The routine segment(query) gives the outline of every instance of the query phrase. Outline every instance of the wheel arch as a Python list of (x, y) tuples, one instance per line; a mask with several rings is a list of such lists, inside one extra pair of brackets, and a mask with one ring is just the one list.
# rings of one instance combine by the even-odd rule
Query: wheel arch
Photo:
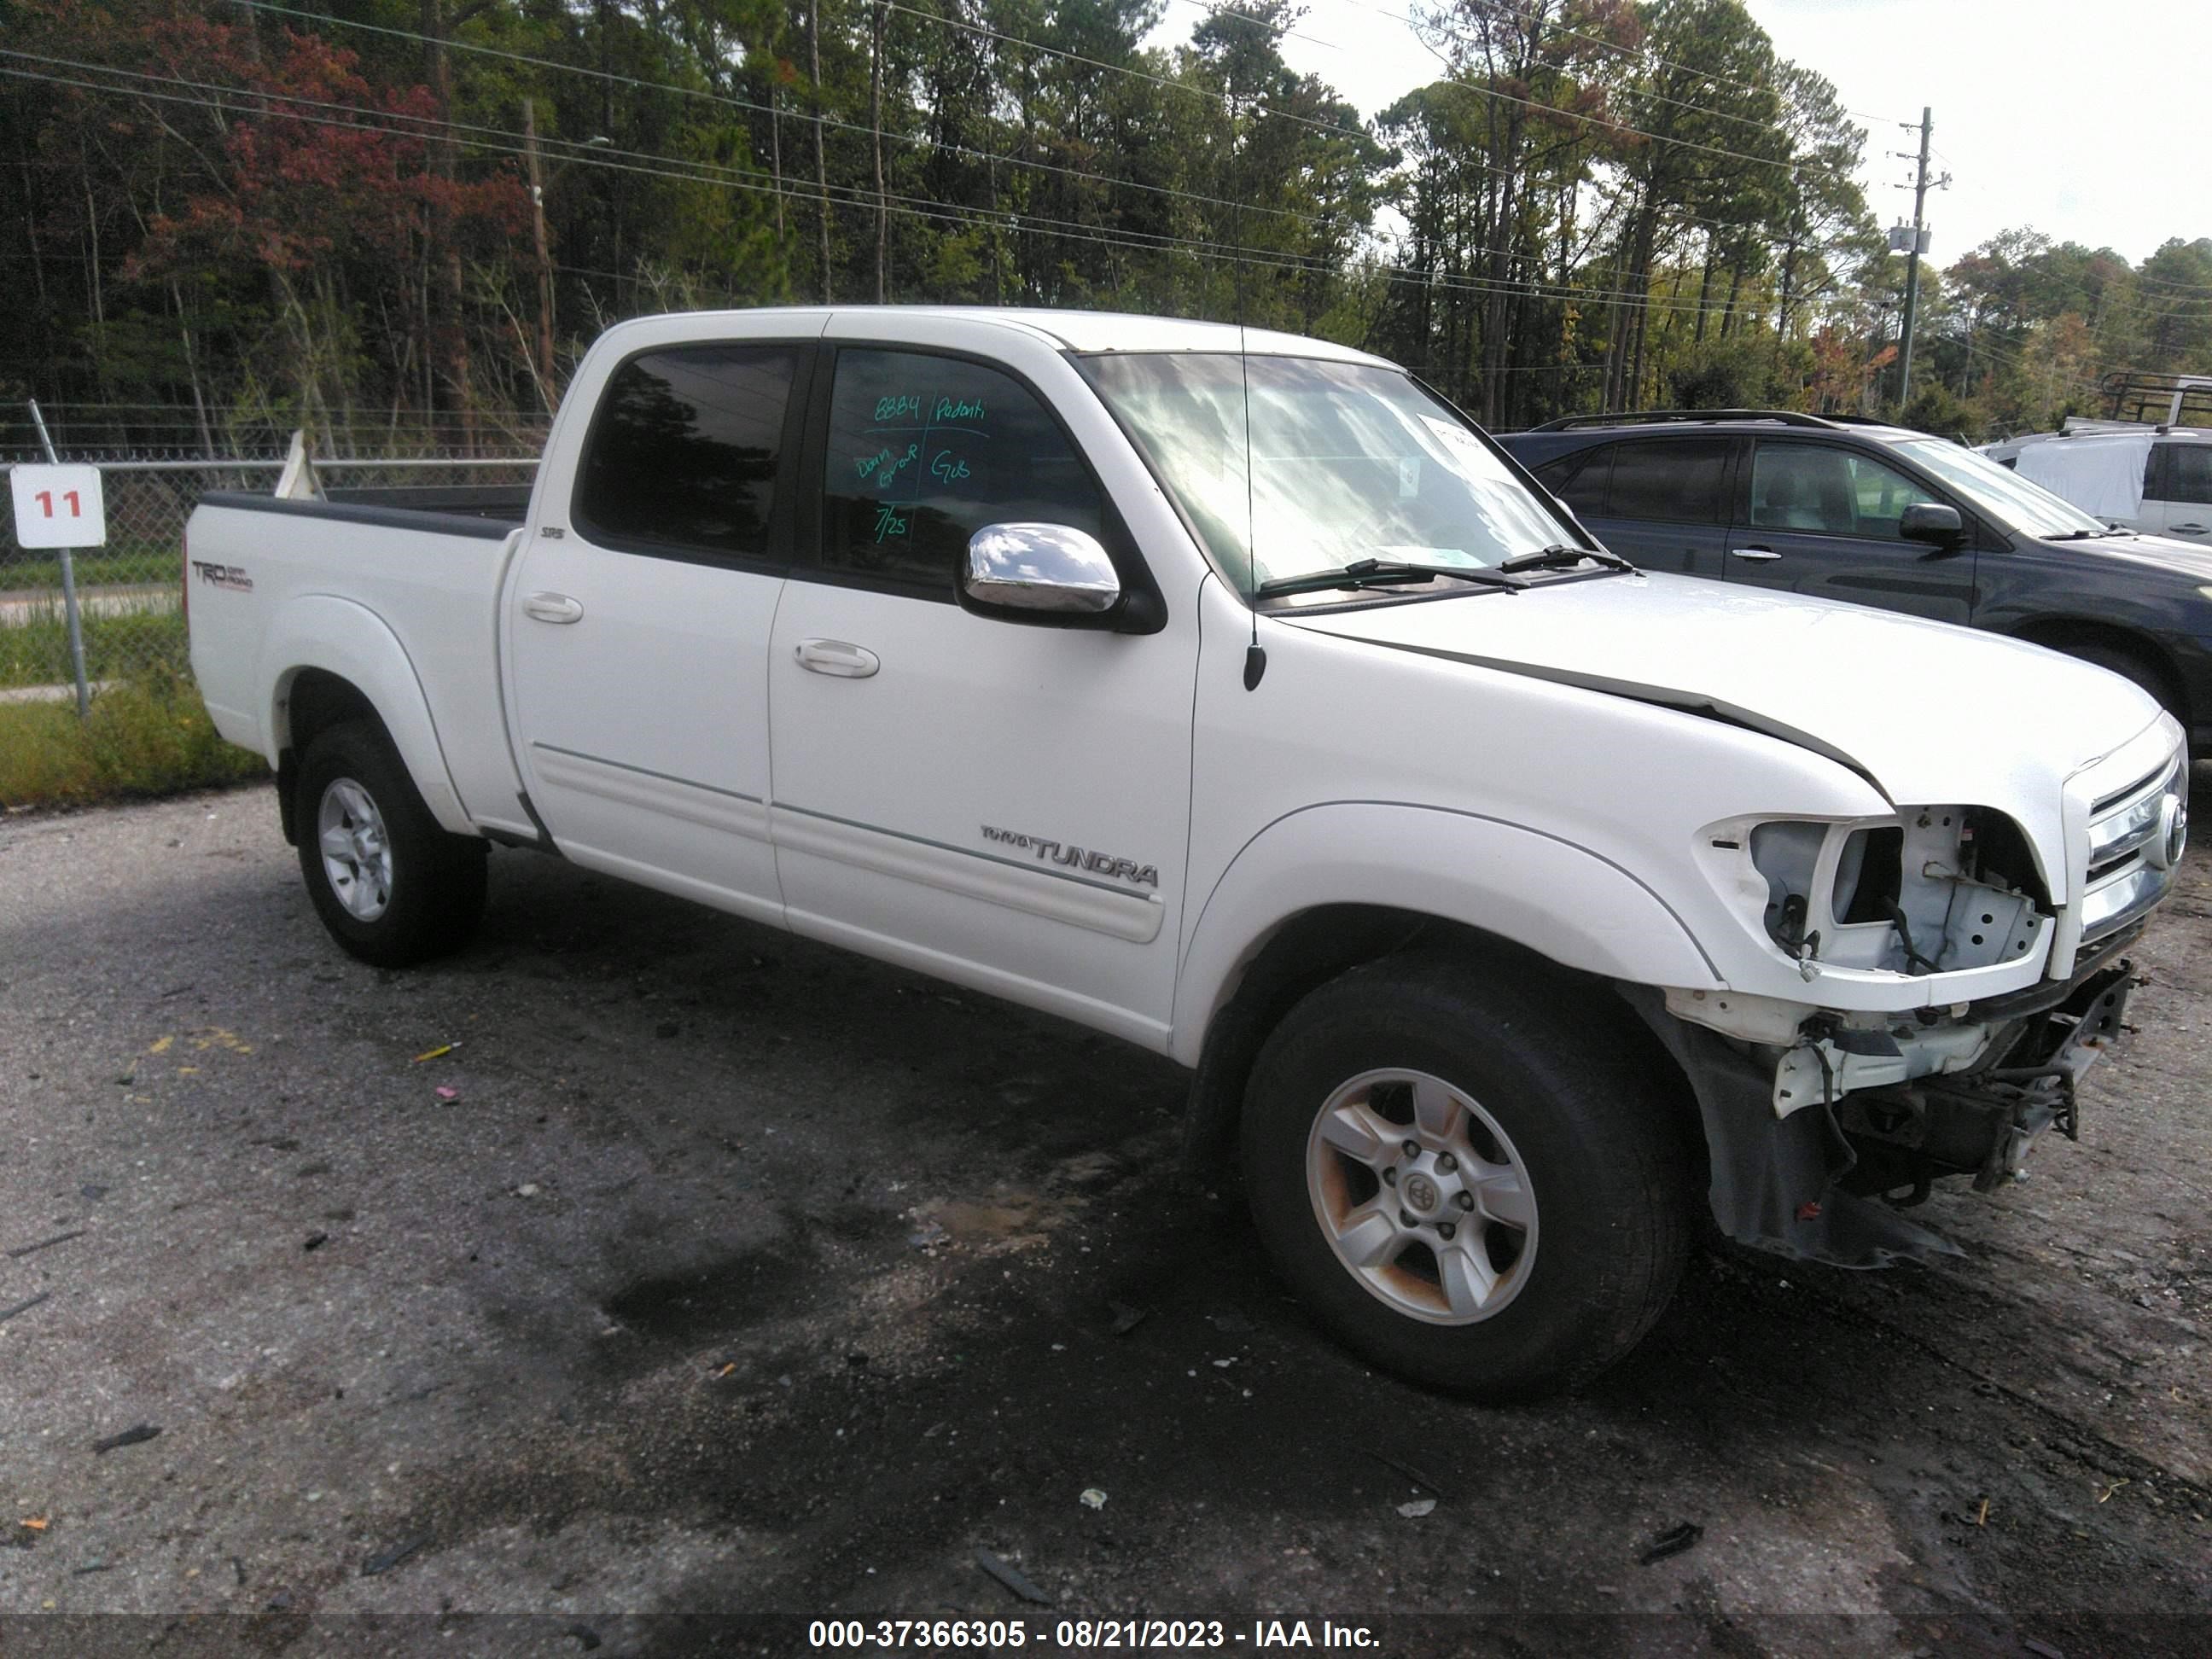
[(349, 719), (372, 719), (396, 751), (434, 818), (449, 833), (477, 833), (449, 773), (426, 693), (402, 645), (386, 623), (362, 605), (331, 596), (311, 596), (287, 606), (269, 634), (263, 660), (274, 665), (261, 676), (270, 690), (265, 731), (278, 776), (280, 803), (288, 839), (297, 834), (289, 797), (301, 757), (317, 734)]
[(1416, 949), (1448, 951), (1515, 975), (1549, 979), (1624, 1042), (1647, 1048), (1661, 1073), (1680, 1079), (1684, 1074), (1613, 990), (1614, 982), (1716, 987), (1721, 981), (1678, 917), (1650, 890), (1607, 860), (1551, 836), (1462, 813), (1370, 804), (1352, 804), (1292, 814), (1254, 839), (1216, 884), (1190, 934), (1178, 987), (1171, 1053), (1195, 1068), (1183, 1146), (1187, 1160), (1200, 1169), (1221, 1163), (1233, 1145), (1246, 1079), (1266, 1036), (1302, 996), (1353, 967)]

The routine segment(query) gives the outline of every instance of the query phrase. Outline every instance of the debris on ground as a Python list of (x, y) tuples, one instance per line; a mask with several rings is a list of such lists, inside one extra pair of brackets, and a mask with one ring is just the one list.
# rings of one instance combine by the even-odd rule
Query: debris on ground
[(1087, 1487), (1080, 1494), (1079, 1500), (1084, 1506), (1095, 1510), (1103, 1509), (1108, 1501), (1108, 1494), (1102, 1489), (1095, 1487)]
[(596, 1650), (603, 1643), (598, 1633), (587, 1626), (580, 1621), (570, 1624), (564, 1633), (568, 1637), (577, 1640), (584, 1651)]
[(1111, 1334), (1117, 1337), (1126, 1335), (1149, 1317), (1149, 1310), (1117, 1301), (1109, 1301), (1109, 1307), (1115, 1316), (1110, 1329)]
[(309, 1234), (305, 1240), (302, 1247), (305, 1251), (312, 1252), (320, 1248), (328, 1242), (329, 1235), (322, 1231), (316, 1231)]
[(414, 1056), (411, 1063), (422, 1063), (449, 1055), (462, 1045), (459, 1041), (434, 1047)]
[(1368, 1449), (1363, 1449), (1369, 1457), (1407, 1479), (1415, 1486), (1442, 1499), (1450, 1495), (1442, 1484), (1414, 1466), (1390, 1455)]
[(362, 1577), (380, 1576), (401, 1564), (424, 1547), (430, 1541), (428, 1534), (420, 1533), (364, 1559), (360, 1571)]
[(1023, 1573), (988, 1549), (977, 1547), (973, 1555), (978, 1565), (1020, 1599), (1036, 1605), (1048, 1607), (1053, 1605), (1051, 1599)]
[(907, 1242), (909, 1246), (917, 1249), (929, 1249), (944, 1243), (951, 1237), (942, 1224), (933, 1218), (925, 1218), (908, 1235)]
[(1401, 1516), (1410, 1519), (1422, 1518), (1433, 1512), (1437, 1506), (1437, 1500), (1431, 1498), (1413, 1500), (1395, 1506), (1396, 1511)]
[(539, 1194), (540, 1188), (535, 1182), (521, 1184), (514, 1189), (516, 1196), (526, 1199), (534, 1198)]
[(1649, 1565), (1688, 1551), (1700, 1540), (1704, 1533), (1703, 1526), (1692, 1522), (1685, 1522), (1652, 1535), (1649, 1547), (1638, 1557), (1640, 1565)]
[(92, 1448), (95, 1455), (103, 1455), (112, 1450), (151, 1441), (163, 1433), (161, 1427), (142, 1423), (94, 1442)]
[(26, 1300), (4, 1309), (0, 1309), (0, 1323), (3, 1323), (50, 1299), (52, 1292), (41, 1291)]
[(86, 1236), (88, 1229), (79, 1228), (62, 1232), (33, 1243), (9, 1249), (3, 1253), (8, 1259), (19, 1259), (43, 1249)]
[(96, 1574), (112, 1570), (114, 1565), (112, 1561), (102, 1559), (88, 1562), (72, 1570), (72, 1576), (79, 1577)]
[(437, 1098), (441, 1101), (449, 1103), (456, 1101), (459, 1098), (459, 1092), (458, 1089), (449, 1085), (439, 1085), (434, 1091)]

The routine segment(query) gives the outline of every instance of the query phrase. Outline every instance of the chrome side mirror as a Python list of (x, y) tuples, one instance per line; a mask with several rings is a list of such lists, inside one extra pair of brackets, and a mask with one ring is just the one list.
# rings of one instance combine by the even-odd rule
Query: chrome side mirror
[(972, 535), (957, 586), (961, 604), (979, 612), (1042, 622), (1102, 617), (1121, 602), (1123, 592), (1114, 565), (1103, 544), (1086, 532), (1055, 524), (1020, 522), (988, 525)]

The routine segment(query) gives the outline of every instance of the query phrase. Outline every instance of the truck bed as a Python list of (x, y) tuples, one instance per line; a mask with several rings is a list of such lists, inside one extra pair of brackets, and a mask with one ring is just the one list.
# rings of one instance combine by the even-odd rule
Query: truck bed
[[(506, 745), (499, 680), (498, 599), (511, 546), (526, 514), (526, 491), (499, 488), (399, 492), (348, 492), (377, 499), (292, 500), (243, 492), (212, 492), (202, 498), (187, 526), (185, 580), (194, 672), (215, 725), (228, 740), (257, 750), (275, 763), (281, 745), (281, 706), (294, 669), (313, 665), (343, 673), (337, 651), (361, 651), (364, 638), (396, 654), (439, 722), (435, 739), (455, 796), (471, 821), (504, 822), (516, 818), (520, 782)], [(439, 507), (398, 504), (393, 495), (439, 497)]]

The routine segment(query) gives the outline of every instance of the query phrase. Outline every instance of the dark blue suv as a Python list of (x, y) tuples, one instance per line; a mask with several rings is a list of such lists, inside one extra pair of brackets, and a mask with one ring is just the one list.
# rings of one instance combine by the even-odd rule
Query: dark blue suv
[(1498, 440), (1609, 548), (1645, 568), (1792, 591), (1981, 628), (2044, 644), (2119, 672), (2150, 690), (2189, 729), (2193, 754), (2212, 754), (2212, 549), (2114, 529), (1959, 443), (1862, 419), (1770, 411), (1722, 410), (1571, 417)]

